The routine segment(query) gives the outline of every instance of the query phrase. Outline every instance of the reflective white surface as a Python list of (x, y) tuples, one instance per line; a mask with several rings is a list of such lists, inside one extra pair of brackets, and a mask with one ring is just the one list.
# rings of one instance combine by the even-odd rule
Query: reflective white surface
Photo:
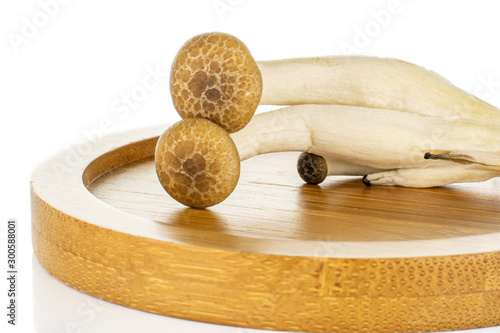
[[(239, 333), (267, 333), (271, 331), (210, 324), (168, 317), (149, 313), (125, 307), (101, 300), (78, 291), (64, 284), (52, 276), (43, 268), (33, 254), (33, 303), (34, 321), (37, 332), (41, 333), (70, 332), (78, 332), (107, 333), (113, 331), (123, 333), (147, 332), (152, 333), (168, 332)], [(475, 333), (500, 333), (500, 327), (485, 328), (459, 331), (454, 332)]]

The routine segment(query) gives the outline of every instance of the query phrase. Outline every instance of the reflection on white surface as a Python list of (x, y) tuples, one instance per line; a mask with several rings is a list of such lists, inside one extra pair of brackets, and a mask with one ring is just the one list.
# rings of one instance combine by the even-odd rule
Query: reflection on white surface
[[(138, 332), (146, 332), (151, 333), (162, 332), (245, 333), (269, 333), (270, 331), (209, 324), (157, 315), (125, 307), (101, 300), (78, 291), (64, 284), (52, 276), (43, 268), (33, 254), (32, 264), (33, 268), (33, 288), (34, 320), (36, 329), (40, 333), (81, 333), (90, 332), (95, 333), (116, 331), (121, 333)], [(467, 333), (500, 333), (500, 326), (480, 329), (457, 331)]]

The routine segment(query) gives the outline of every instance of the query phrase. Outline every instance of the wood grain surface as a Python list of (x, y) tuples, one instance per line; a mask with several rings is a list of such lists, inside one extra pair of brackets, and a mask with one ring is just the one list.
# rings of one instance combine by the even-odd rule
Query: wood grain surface
[(47, 160), (34, 171), (31, 182), (33, 247), (40, 262), (50, 273), (65, 283), (88, 294), (122, 305), (150, 312), (187, 319), (252, 328), (315, 332), (408, 332), (452, 330), (500, 325), (500, 183), (494, 179), (484, 183), (462, 184), (432, 189), (412, 189), (388, 187), (365, 187), (358, 177), (332, 177), (319, 186), (305, 185), (296, 173), (295, 164), (298, 153), (282, 153), (260, 156), (242, 163), (241, 178), (236, 190), (226, 201), (209, 209), (191, 209), (178, 204), (165, 193), (157, 180), (152, 156), (157, 137), (166, 126), (161, 126), (109, 136), (78, 160), (73, 148)]
[(298, 153), (278, 153), (258, 156), (251, 160), (243, 162), (239, 186), (223, 204), (209, 209), (186, 209), (170, 198), (160, 185), (154, 171), (154, 158), (150, 157), (117, 168), (99, 177), (89, 184), (88, 189), (101, 200), (122, 210), (160, 222), (190, 229), (210, 230), (240, 236), (309, 240), (340, 241), (392, 241), (447, 238), (500, 232), (500, 224), (496, 216), (500, 216), (500, 192), (485, 190), (486, 183), (479, 188), (450, 186), (445, 188), (423, 189), (407, 189), (392, 187), (365, 187), (359, 177), (332, 177), (320, 186), (307, 185), (297, 175), (295, 167)]

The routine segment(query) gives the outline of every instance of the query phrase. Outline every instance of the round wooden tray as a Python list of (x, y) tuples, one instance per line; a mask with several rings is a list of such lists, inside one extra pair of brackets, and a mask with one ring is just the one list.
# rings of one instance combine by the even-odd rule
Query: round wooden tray
[(396, 332), (439, 331), (500, 325), (500, 185), (496, 180), (431, 189), (413, 189), (390, 187), (365, 187), (359, 177), (331, 177), (319, 186), (305, 185), (298, 176), (295, 168), (297, 153), (281, 153), (259, 156), (242, 163), (241, 179), (234, 193), (224, 202), (209, 209), (189, 209), (177, 203), (164, 192), (156, 177), (153, 156), (157, 137), (167, 126), (163, 126), (109, 136), (99, 141), (81, 144), (42, 163), (34, 172), (32, 178), (32, 229), (35, 254), (43, 266), (58, 279), (83, 292), (117, 304), (163, 315), (214, 323), (265, 329), (317, 332)]

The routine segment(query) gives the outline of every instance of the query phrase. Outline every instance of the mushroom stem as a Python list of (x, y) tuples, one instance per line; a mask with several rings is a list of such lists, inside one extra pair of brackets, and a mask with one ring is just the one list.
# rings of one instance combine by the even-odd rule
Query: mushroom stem
[(493, 106), (460, 89), (441, 76), (422, 67), (396, 59), (361, 56), (333, 56), (326, 57), (289, 59), (257, 62), (263, 81), (263, 89), (260, 104), (279, 105), (322, 104), (338, 104), (398, 110), (422, 115), (452, 118), (456, 117), (500, 124), (500, 111)]
[(375, 168), (373, 167), (348, 163), (344, 161), (336, 159), (326, 159), (328, 170), (327, 176), (339, 175), (352, 176), (361, 176), (377, 172), (386, 171), (383, 169)]
[[(229, 196), (238, 182), (241, 161), (260, 154), (284, 151), (300, 151), (322, 156), (330, 169), (328, 174), (356, 174), (368, 172), (362, 181), (367, 185), (398, 185), (410, 187), (424, 187), (439, 186), (458, 181), (480, 181), (500, 175), (500, 138), (498, 128), (494, 125), (467, 120), (423, 116), (400, 111), (337, 105), (298, 105), (256, 115), (245, 128), (230, 135), (223, 128), (208, 120), (199, 118), (184, 119), (168, 128), (159, 138), (155, 153), (155, 166), (160, 183), (173, 198), (186, 205), (201, 208), (217, 204)], [(307, 169), (311, 184), (321, 182), (326, 176)], [(324, 170), (324, 164), (319, 166)]]
[(240, 156), (240, 160), (243, 161), (257, 155), (274, 152), (293, 151), (309, 151), (313, 145), (311, 132), (301, 114), (301, 112), (308, 110), (308, 106), (295, 106), (255, 115), (246, 127), (239, 131), (230, 135), (235, 143)]
[(325, 159), (324, 157), (310, 153), (304, 152), (299, 155), (297, 162), (297, 170), (300, 176), (306, 183), (316, 185), (321, 183), (325, 180), (327, 176), (338, 175), (353, 176), (357, 176), (384, 171), (384, 170), (374, 168), (350, 163), (336, 159)]
[[(352, 174), (375, 173), (400, 169), (415, 169), (436, 167), (445, 168), (453, 164), (455, 173), (459, 173), (460, 168), (456, 168), (457, 163), (451, 160), (433, 160), (424, 158), (425, 153), (438, 154), (446, 153), (452, 156), (470, 155), (471, 161), (476, 157), (474, 170), (491, 170), (487, 175), (499, 175), (500, 155), (500, 138), (496, 126), (469, 120), (422, 116), (401, 111), (337, 105), (298, 105), (255, 115), (245, 128), (231, 135), (236, 145), (241, 161), (260, 154), (282, 151), (302, 151), (322, 156), (327, 160), (329, 167), (329, 174)], [(471, 167), (463, 169), (470, 173)], [(468, 179), (466, 176), (455, 179)], [(433, 186), (442, 185), (440, 181)]]
[(447, 185), (452, 183), (467, 182), (478, 182), (487, 180), (496, 177), (500, 175), (500, 171), (486, 169), (480, 165), (476, 164), (465, 165), (454, 163), (449, 161), (449, 163), (437, 166), (433, 166), (425, 168), (413, 168), (390, 170), (368, 174), (363, 178), (363, 182), (368, 186), (374, 185), (383, 186), (399, 186), (419, 188), (426, 188)]

